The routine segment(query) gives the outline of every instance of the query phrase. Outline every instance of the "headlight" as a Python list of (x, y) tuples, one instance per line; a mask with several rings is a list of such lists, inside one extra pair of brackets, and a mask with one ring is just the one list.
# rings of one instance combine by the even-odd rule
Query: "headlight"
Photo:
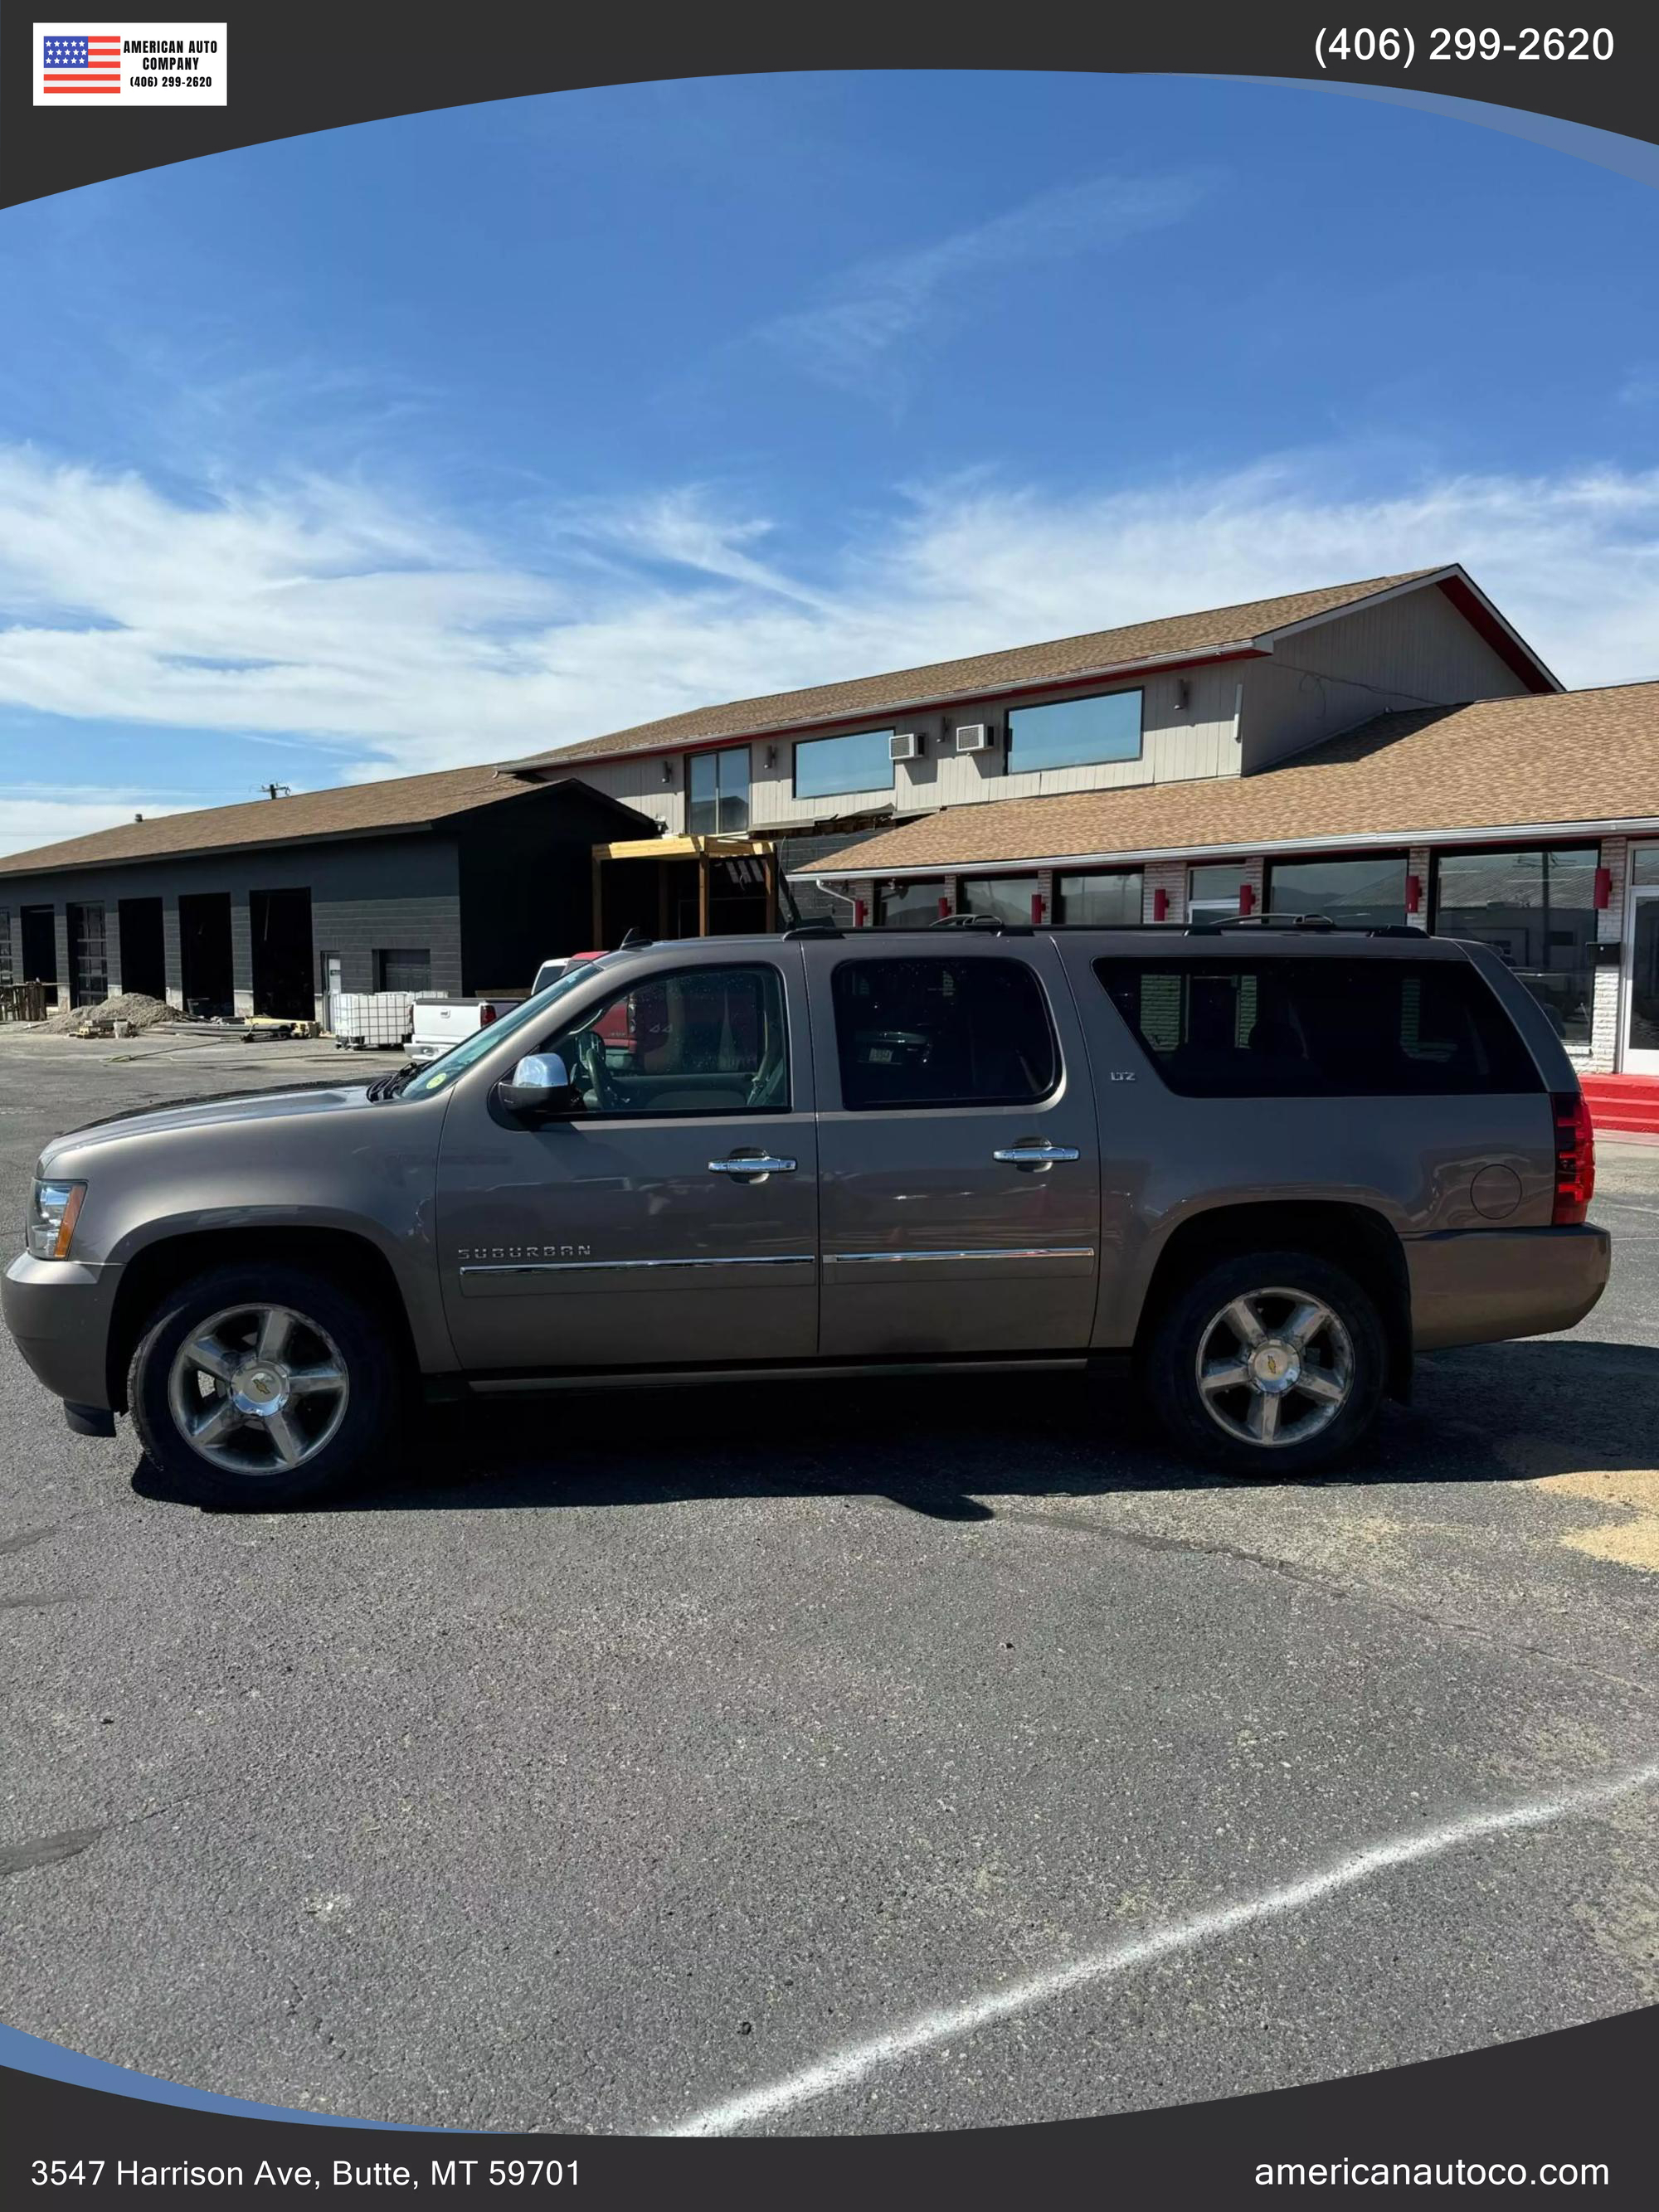
[(69, 1255), (75, 1227), (87, 1186), (82, 1182), (37, 1182), (33, 1184), (27, 1224), (27, 1245), (31, 1255), (40, 1259), (66, 1259)]

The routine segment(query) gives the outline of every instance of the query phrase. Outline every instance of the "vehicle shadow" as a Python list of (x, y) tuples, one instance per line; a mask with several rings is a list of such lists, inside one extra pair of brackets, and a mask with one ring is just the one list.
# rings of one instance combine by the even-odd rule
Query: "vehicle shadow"
[[(351, 1512), (648, 1505), (695, 1498), (878, 1495), (931, 1518), (969, 1522), (995, 1518), (995, 1500), (1242, 1486), (1175, 1457), (1123, 1371), (1099, 1373), (872, 1378), (568, 1392), (424, 1409), (397, 1458), (355, 1490), (307, 1510)], [(1513, 1481), (1571, 1472), (1649, 1467), (1659, 1451), (1659, 1347), (1561, 1338), (1502, 1344), (1424, 1358), (1410, 1407), (1389, 1407), (1364, 1455), (1316, 1486)], [(181, 1495), (144, 1461), (131, 1482), (145, 1498), (182, 1503)]]

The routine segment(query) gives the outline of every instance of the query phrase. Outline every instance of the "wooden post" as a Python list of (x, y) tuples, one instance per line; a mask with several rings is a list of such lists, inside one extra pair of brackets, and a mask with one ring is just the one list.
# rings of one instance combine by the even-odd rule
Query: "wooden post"
[(698, 878), (698, 936), (706, 938), (709, 933), (710, 899), (709, 860), (707, 851), (700, 846), (697, 856)]
[(776, 931), (779, 921), (779, 863), (776, 848), (769, 846), (762, 855), (766, 891), (766, 928), (769, 933)]

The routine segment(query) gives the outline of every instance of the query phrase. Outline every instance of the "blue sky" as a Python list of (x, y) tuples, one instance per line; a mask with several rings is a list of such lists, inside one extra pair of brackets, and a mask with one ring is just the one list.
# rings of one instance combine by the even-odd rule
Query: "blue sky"
[(16, 849), (145, 811), (520, 753), (704, 702), (1460, 557), (1571, 683), (1659, 675), (1659, 191), (1583, 161), (1463, 121), (1298, 88), (1155, 78), (889, 74), (712, 80), (541, 97), (344, 130), (118, 180), (0, 215), (0, 849)]

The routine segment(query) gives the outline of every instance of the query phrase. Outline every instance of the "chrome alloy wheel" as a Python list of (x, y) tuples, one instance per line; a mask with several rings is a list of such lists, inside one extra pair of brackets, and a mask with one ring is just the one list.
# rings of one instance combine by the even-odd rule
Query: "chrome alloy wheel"
[(222, 1309), (191, 1332), (173, 1360), (168, 1380), (168, 1404), (178, 1433), (201, 1457), (224, 1471), (240, 1476), (284, 1474), (312, 1460), (335, 1437), (346, 1412), (349, 1392), (347, 1367), (336, 1345), (318, 1323), (290, 1306), (255, 1304)]
[(1347, 1402), (1354, 1385), (1354, 1354), (1348, 1332), (1334, 1310), (1316, 1297), (1288, 1287), (1268, 1287), (1238, 1295), (1213, 1316), (1200, 1339), (1195, 1366), (1200, 1400), (1216, 1425), (1235, 1439), (1267, 1449), (1304, 1443), (1328, 1428)]

